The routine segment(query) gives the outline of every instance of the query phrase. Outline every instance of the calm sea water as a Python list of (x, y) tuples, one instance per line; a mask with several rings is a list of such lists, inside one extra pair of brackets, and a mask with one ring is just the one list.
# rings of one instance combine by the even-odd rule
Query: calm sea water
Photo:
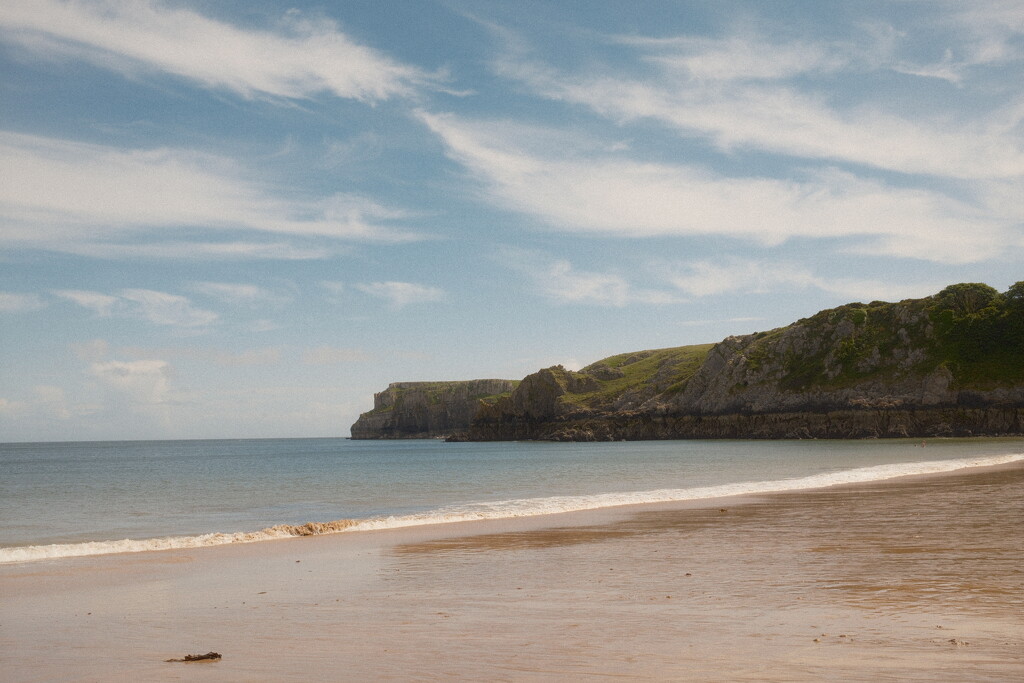
[(433, 440), (399, 441), (353, 441), (345, 439), (287, 439), (277, 440), (166, 441), (0, 444), (0, 562), (89, 554), (260, 540), (294, 532), (268, 527), (351, 519), (357, 528), (376, 528), (489, 517), (505, 517), (734, 493), (802, 488), (1024, 459), (1024, 440), (1004, 439), (913, 441), (680, 441), (583, 444), (509, 442), (451, 444)]

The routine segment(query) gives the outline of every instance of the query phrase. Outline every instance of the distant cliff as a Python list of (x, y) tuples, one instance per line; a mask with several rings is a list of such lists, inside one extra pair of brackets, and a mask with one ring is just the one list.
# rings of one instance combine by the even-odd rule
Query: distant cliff
[(477, 413), (481, 404), (495, 401), (502, 395), (510, 393), (519, 382), (511, 380), (485, 379), (481, 380), (438, 382), (394, 382), (384, 391), (374, 395), (374, 410), (362, 414), (350, 430), (353, 439), (411, 438), (437, 438), (466, 430)]
[(559, 366), (543, 369), (524, 378), (510, 393), (480, 403), (466, 430), (453, 430), (456, 439), (485, 440), (533, 439), (586, 441), (685, 438), (842, 438), (995, 435), (1024, 433), (1024, 285), (1021, 281), (1004, 293), (980, 283), (955, 284), (930, 297), (897, 302), (854, 303), (820, 312), (783, 328), (725, 339), (719, 343), (619, 354), (574, 372)]

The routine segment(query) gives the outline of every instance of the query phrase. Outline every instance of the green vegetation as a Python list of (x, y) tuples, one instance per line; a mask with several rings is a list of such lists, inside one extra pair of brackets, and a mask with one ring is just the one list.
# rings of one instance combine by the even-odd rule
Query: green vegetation
[[(444, 402), (459, 388), (467, 382), (460, 381), (438, 381), (436, 382), (400, 382), (392, 385), (386, 390), (392, 397), (391, 402), (383, 406), (372, 409), (366, 415), (376, 415), (391, 412), (404, 403), (406, 395), (413, 394), (421, 396), (427, 405), (439, 405)], [(469, 400), (478, 400), (490, 404), (497, 402), (500, 398), (510, 396), (511, 390), (497, 394), (481, 393), (468, 396)], [(513, 389), (519, 384), (519, 380), (507, 381)]]
[(1024, 281), (1015, 283), (1004, 295), (982, 283), (964, 283), (948, 287), (934, 297), (929, 312), (935, 324), (937, 335), (935, 350), (940, 362), (950, 369), (958, 385), (967, 387), (984, 388), (1007, 383), (1019, 383), (1024, 381)]
[[(867, 304), (855, 303), (823, 311), (786, 328), (758, 335), (746, 352), (749, 367), (757, 370), (766, 362), (781, 355), (784, 371), (779, 386), (785, 390), (798, 391), (813, 387), (832, 388), (847, 386), (876, 377), (891, 377), (895, 373), (923, 376), (941, 366), (949, 368), (956, 387), (986, 389), (1024, 381), (1024, 282), (1018, 282), (1003, 294), (983, 283), (963, 283), (949, 286), (934, 296), (895, 304), (877, 301)], [(777, 346), (785, 331), (797, 326), (805, 327), (809, 348), (782, 352)]]
[(657, 393), (671, 394), (680, 391), (686, 382), (701, 366), (714, 344), (703, 344), (621, 354), (604, 359), (585, 368), (578, 375), (587, 375), (594, 380), (583, 383), (589, 387), (583, 391), (564, 394), (562, 401), (580, 407), (595, 408), (607, 406), (628, 392), (636, 392), (640, 398), (645, 399)]

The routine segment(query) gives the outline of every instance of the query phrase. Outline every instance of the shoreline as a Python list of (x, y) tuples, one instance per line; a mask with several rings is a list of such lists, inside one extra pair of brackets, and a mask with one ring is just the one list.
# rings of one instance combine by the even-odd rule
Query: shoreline
[(932, 474), (943, 474), (1024, 461), (1024, 453), (993, 456), (917, 461), (862, 467), (795, 478), (609, 494), (575, 495), (505, 501), (497, 503), (475, 503), (444, 508), (415, 515), (361, 519), (316, 520), (298, 524), (282, 523), (271, 527), (249, 531), (222, 532), (218, 531), (187, 535), (0, 547), (0, 566), (45, 561), (65, 561), (72, 558), (209, 548), (227, 545), (261, 543), (301, 537), (362, 533), (372, 531), (394, 531), (401, 529), (520, 519), (540, 519), (543, 525), (545, 518), (559, 515), (637, 509), (650, 505), (655, 506), (765, 494), (812, 490), (865, 482), (882, 481)]
[[(278, 543), (244, 544), (0, 566), (0, 663), (11, 680), (105, 680), (121, 676), (160, 681), (184, 677), (181, 666), (200, 666), (211, 680), (417, 679), (500, 680), (596, 679), (612, 674), (637, 680), (950, 680), (1015, 680), (1024, 669), (1019, 568), (1024, 559), (1020, 521), (1024, 499), (1024, 462), (800, 491), (623, 507), (536, 517), (479, 521), (299, 538)], [(164, 660), (207, 651), (223, 652), (224, 660), (206, 664), (168, 664)], [(40, 652), (38, 658), (12, 657), (16, 652)]]

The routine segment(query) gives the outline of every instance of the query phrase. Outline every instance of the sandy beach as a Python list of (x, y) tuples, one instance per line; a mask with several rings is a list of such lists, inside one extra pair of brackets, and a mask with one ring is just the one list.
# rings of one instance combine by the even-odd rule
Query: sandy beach
[[(1011, 681), (1024, 675), (1024, 468), (1019, 465), (794, 493), (512, 520), (335, 535), (243, 545), (47, 561), (0, 567), (0, 677), (5, 681), (207, 680), (211, 681), (324, 680), (733, 680)], [(164, 660), (213, 651), (223, 654), (219, 661), (181, 663)]]

